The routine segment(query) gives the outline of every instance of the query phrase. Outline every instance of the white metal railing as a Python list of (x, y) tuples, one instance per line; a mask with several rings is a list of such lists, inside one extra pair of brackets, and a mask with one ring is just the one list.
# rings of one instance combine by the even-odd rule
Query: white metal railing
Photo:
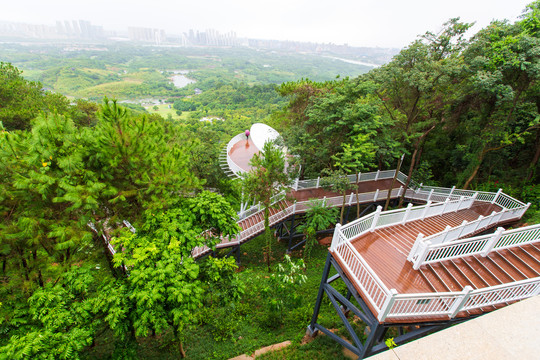
[(420, 233), (409, 253), (407, 260), (413, 263), (413, 269), (418, 270), (422, 265), (436, 261), (443, 261), (437, 260), (437, 256), (433, 255), (435, 251), (437, 254), (449, 252), (455, 256), (460, 252), (456, 249), (462, 249), (459, 251), (465, 251), (461, 256), (468, 256), (466, 251), (472, 251), (481, 244), (472, 244), (454, 247), (452, 246), (454, 242), (462, 244), (468, 240), (458, 241), (460, 238), (488, 229), (494, 225), (506, 221), (520, 219), (530, 204), (528, 204), (517, 208), (504, 209), (499, 212), (494, 212), (490, 215), (485, 217), (480, 215), (477, 220), (469, 222), (465, 221), (460, 225), (455, 227), (446, 226), (448, 227), (441, 232), (425, 237)]
[(502, 192), (500, 188), (496, 193), (490, 192), (467, 190), (452, 188), (447, 188), (421, 185), (414, 189), (408, 188), (405, 196), (412, 199), (419, 200), (445, 201), (447, 198), (452, 199), (462, 196), (467, 197), (471, 197), (476, 196), (476, 201), (493, 203), (504, 209), (511, 209), (522, 208), (528, 205)]
[[(368, 173), (348, 174), (347, 177), (350, 183), (356, 183), (357, 177), (358, 174), (358, 182), (373, 181), (381, 180), (386, 179), (390, 179), (394, 177), (396, 170), (383, 170), (385, 171), (366, 172)], [(294, 190), (314, 188), (319, 188), (321, 183), (321, 178), (319, 177), (315, 179), (297, 180), (293, 186)], [(404, 184), (403, 177), (399, 174), (403, 175), (401, 172), (398, 172), (398, 181)]]
[(378, 314), (379, 321), (383, 321), (389, 318), (396, 317), (420, 317), (447, 316), (453, 319), (460, 311), (467, 311), (476, 309), (520, 300), (540, 294), (540, 277), (533, 278), (474, 290), (468, 285), (460, 292), (429, 293), (413, 294), (398, 294), (394, 288), (390, 290), (382, 308)]
[(487, 256), (489, 252), (518, 246), (532, 243), (540, 241), (540, 224), (533, 225), (506, 231), (502, 228), (498, 228), (495, 233), (461, 240), (448, 243), (444, 243), (429, 245), (419, 257), (424, 260), (418, 264), (418, 267), (422, 265), (437, 262), (468, 256), (478, 255)]
[(356, 250), (348, 241), (343, 241), (337, 248), (335, 253), (347, 271), (353, 278), (363, 291), (374, 309), (379, 313), (382, 309), (390, 291)]
[[(470, 208), (474, 202), (474, 198), (464, 198), (462, 197), (458, 200), (448, 201), (444, 203), (434, 203), (429, 202), (425, 205), (421, 206), (413, 206), (410, 204), (406, 208), (382, 212), (382, 208), (380, 205), (376, 211), (361, 218), (353, 221), (335, 230), (342, 232), (346, 240), (351, 240), (369, 231), (374, 231), (375, 229), (413, 221), (460, 210)], [(330, 250), (333, 251), (337, 244), (332, 243)], [(382, 198), (386, 198), (385, 194), (386, 190), (378, 193), (383, 194)]]
[(483, 307), (520, 300), (540, 294), (540, 277), (527, 279), (511, 283), (494, 286), (488, 288), (473, 290), (464, 304), (461, 310), (471, 310)]
[[(240, 220), (241, 220), (248, 217), (253, 215), (258, 212), (262, 211), (262, 206), (260, 202), (255, 204), (249, 208), (244, 210), (237, 213)], [(286, 193), (287, 192), (283, 191), (271, 197), (270, 201), (271, 205), (272, 206), (276, 204), (280, 201), (284, 199), (286, 197)]]

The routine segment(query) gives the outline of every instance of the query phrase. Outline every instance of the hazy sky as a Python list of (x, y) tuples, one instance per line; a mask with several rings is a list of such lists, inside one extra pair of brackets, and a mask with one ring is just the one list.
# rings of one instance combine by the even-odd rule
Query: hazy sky
[(475, 32), (494, 19), (515, 21), (530, 0), (371, 0), (187, 0), (17, 0), (13, 1), (0, 0), (0, 20), (46, 24), (54, 24), (56, 20), (88, 20), (97, 25), (102, 25), (107, 29), (124, 30), (129, 26), (140, 26), (164, 29), (169, 34), (179, 34), (192, 28), (198, 30), (212, 28), (221, 32), (236, 31), (238, 36), (256, 38), (336, 43), (357, 46), (403, 47), (415, 39), (417, 35), (430, 31), (436, 32), (447, 19), (460, 16), (463, 21), (471, 22), (476, 21)]

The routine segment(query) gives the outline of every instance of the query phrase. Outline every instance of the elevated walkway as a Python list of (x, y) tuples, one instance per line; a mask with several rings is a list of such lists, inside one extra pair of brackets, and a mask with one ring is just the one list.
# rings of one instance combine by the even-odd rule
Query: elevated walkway
[[(341, 207), (343, 203), (343, 195), (324, 189), (319, 185), (320, 179), (297, 181), (287, 193), (278, 194), (274, 198), (273, 205), (270, 211), (270, 227), (275, 226), (296, 214), (304, 214), (309, 208), (311, 199), (323, 200), (328, 207)], [(395, 171), (389, 170), (360, 174), (358, 184), (356, 180), (356, 174), (348, 177), (351, 183), (357, 183), (359, 193), (357, 202), (356, 189), (349, 190), (346, 196), (346, 206), (351, 206), (357, 204), (368, 204), (385, 201), (389, 191)], [(264, 217), (262, 207), (258, 204), (241, 212), (239, 221), (237, 222), (241, 229), (240, 233), (232, 238), (224, 238), (216, 245), (216, 249), (232, 248), (240, 245), (250, 240), (264, 232)], [(402, 195), (404, 181), (399, 179), (395, 183), (391, 195), (391, 199), (396, 199)], [(209, 254), (213, 251), (208, 246), (194, 248), (192, 252), (193, 257), (198, 258)]]
[[(506, 230), (498, 226), (519, 220), (529, 206), (500, 192), (494, 193), (414, 186), (406, 190), (405, 198), (412, 202), (425, 202), (426, 205), (414, 206), (410, 203), (407, 208), (382, 212), (380, 207), (375, 212), (342, 226), (337, 223), (322, 279), (313, 317), (307, 330), (313, 334), (320, 330), (362, 358), (388, 349), (382, 339), (390, 328), (397, 328), (399, 333), (394, 340), (398, 345), (527, 298), (540, 294), (540, 224), (512, 230)], [(332, 333), (317, 322), (321, 301), (324, 294), (328, 297), (350, 334), (352, 342), (346, 341)], [(364, 342), (354, 331), (345, 314), (351, 311), (369, 326), (370, 332)], [(341, 294), (330, 284), (341, 278), (348, 290), (347, 295)], [(478, 235), (497, 227), (496, 232), (485, 235)], [(337, 275), (329, 277), (331, 267), (335, 268)]]

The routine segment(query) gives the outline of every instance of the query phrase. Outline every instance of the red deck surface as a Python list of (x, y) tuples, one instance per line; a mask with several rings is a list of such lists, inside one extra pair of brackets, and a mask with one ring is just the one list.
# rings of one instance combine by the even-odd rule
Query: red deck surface
[(229, 152), (229, 155), (232, 161), (245, 171), (250, 171), (251, 167), (249, 163), (254, 154), (259, 153), (259, 149), (255, 146), (250, 137), (249, 140), (242, 140), (238, 142), (233, 146)]

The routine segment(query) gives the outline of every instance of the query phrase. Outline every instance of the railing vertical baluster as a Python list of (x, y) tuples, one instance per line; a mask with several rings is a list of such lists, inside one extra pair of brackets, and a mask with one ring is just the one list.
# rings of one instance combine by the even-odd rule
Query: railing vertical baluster
[(427, 202), (429, 202), (433, 194), (434, 190), (435, 189), (431, 189), (431, 190), (427, 199)]
[(377, 199), (379, 195), (379, 189), (377, 189), (374, 196), (373, 201), (373, 202), (377, 202)]
[(377, 181), (379, 177), (380, 173), (380, 170), (377, 170), (376, 175), (374, 181)]
[(316, 188), (319, 188), (320, 180), (320, 176), (318, 177), (317, 178)]

